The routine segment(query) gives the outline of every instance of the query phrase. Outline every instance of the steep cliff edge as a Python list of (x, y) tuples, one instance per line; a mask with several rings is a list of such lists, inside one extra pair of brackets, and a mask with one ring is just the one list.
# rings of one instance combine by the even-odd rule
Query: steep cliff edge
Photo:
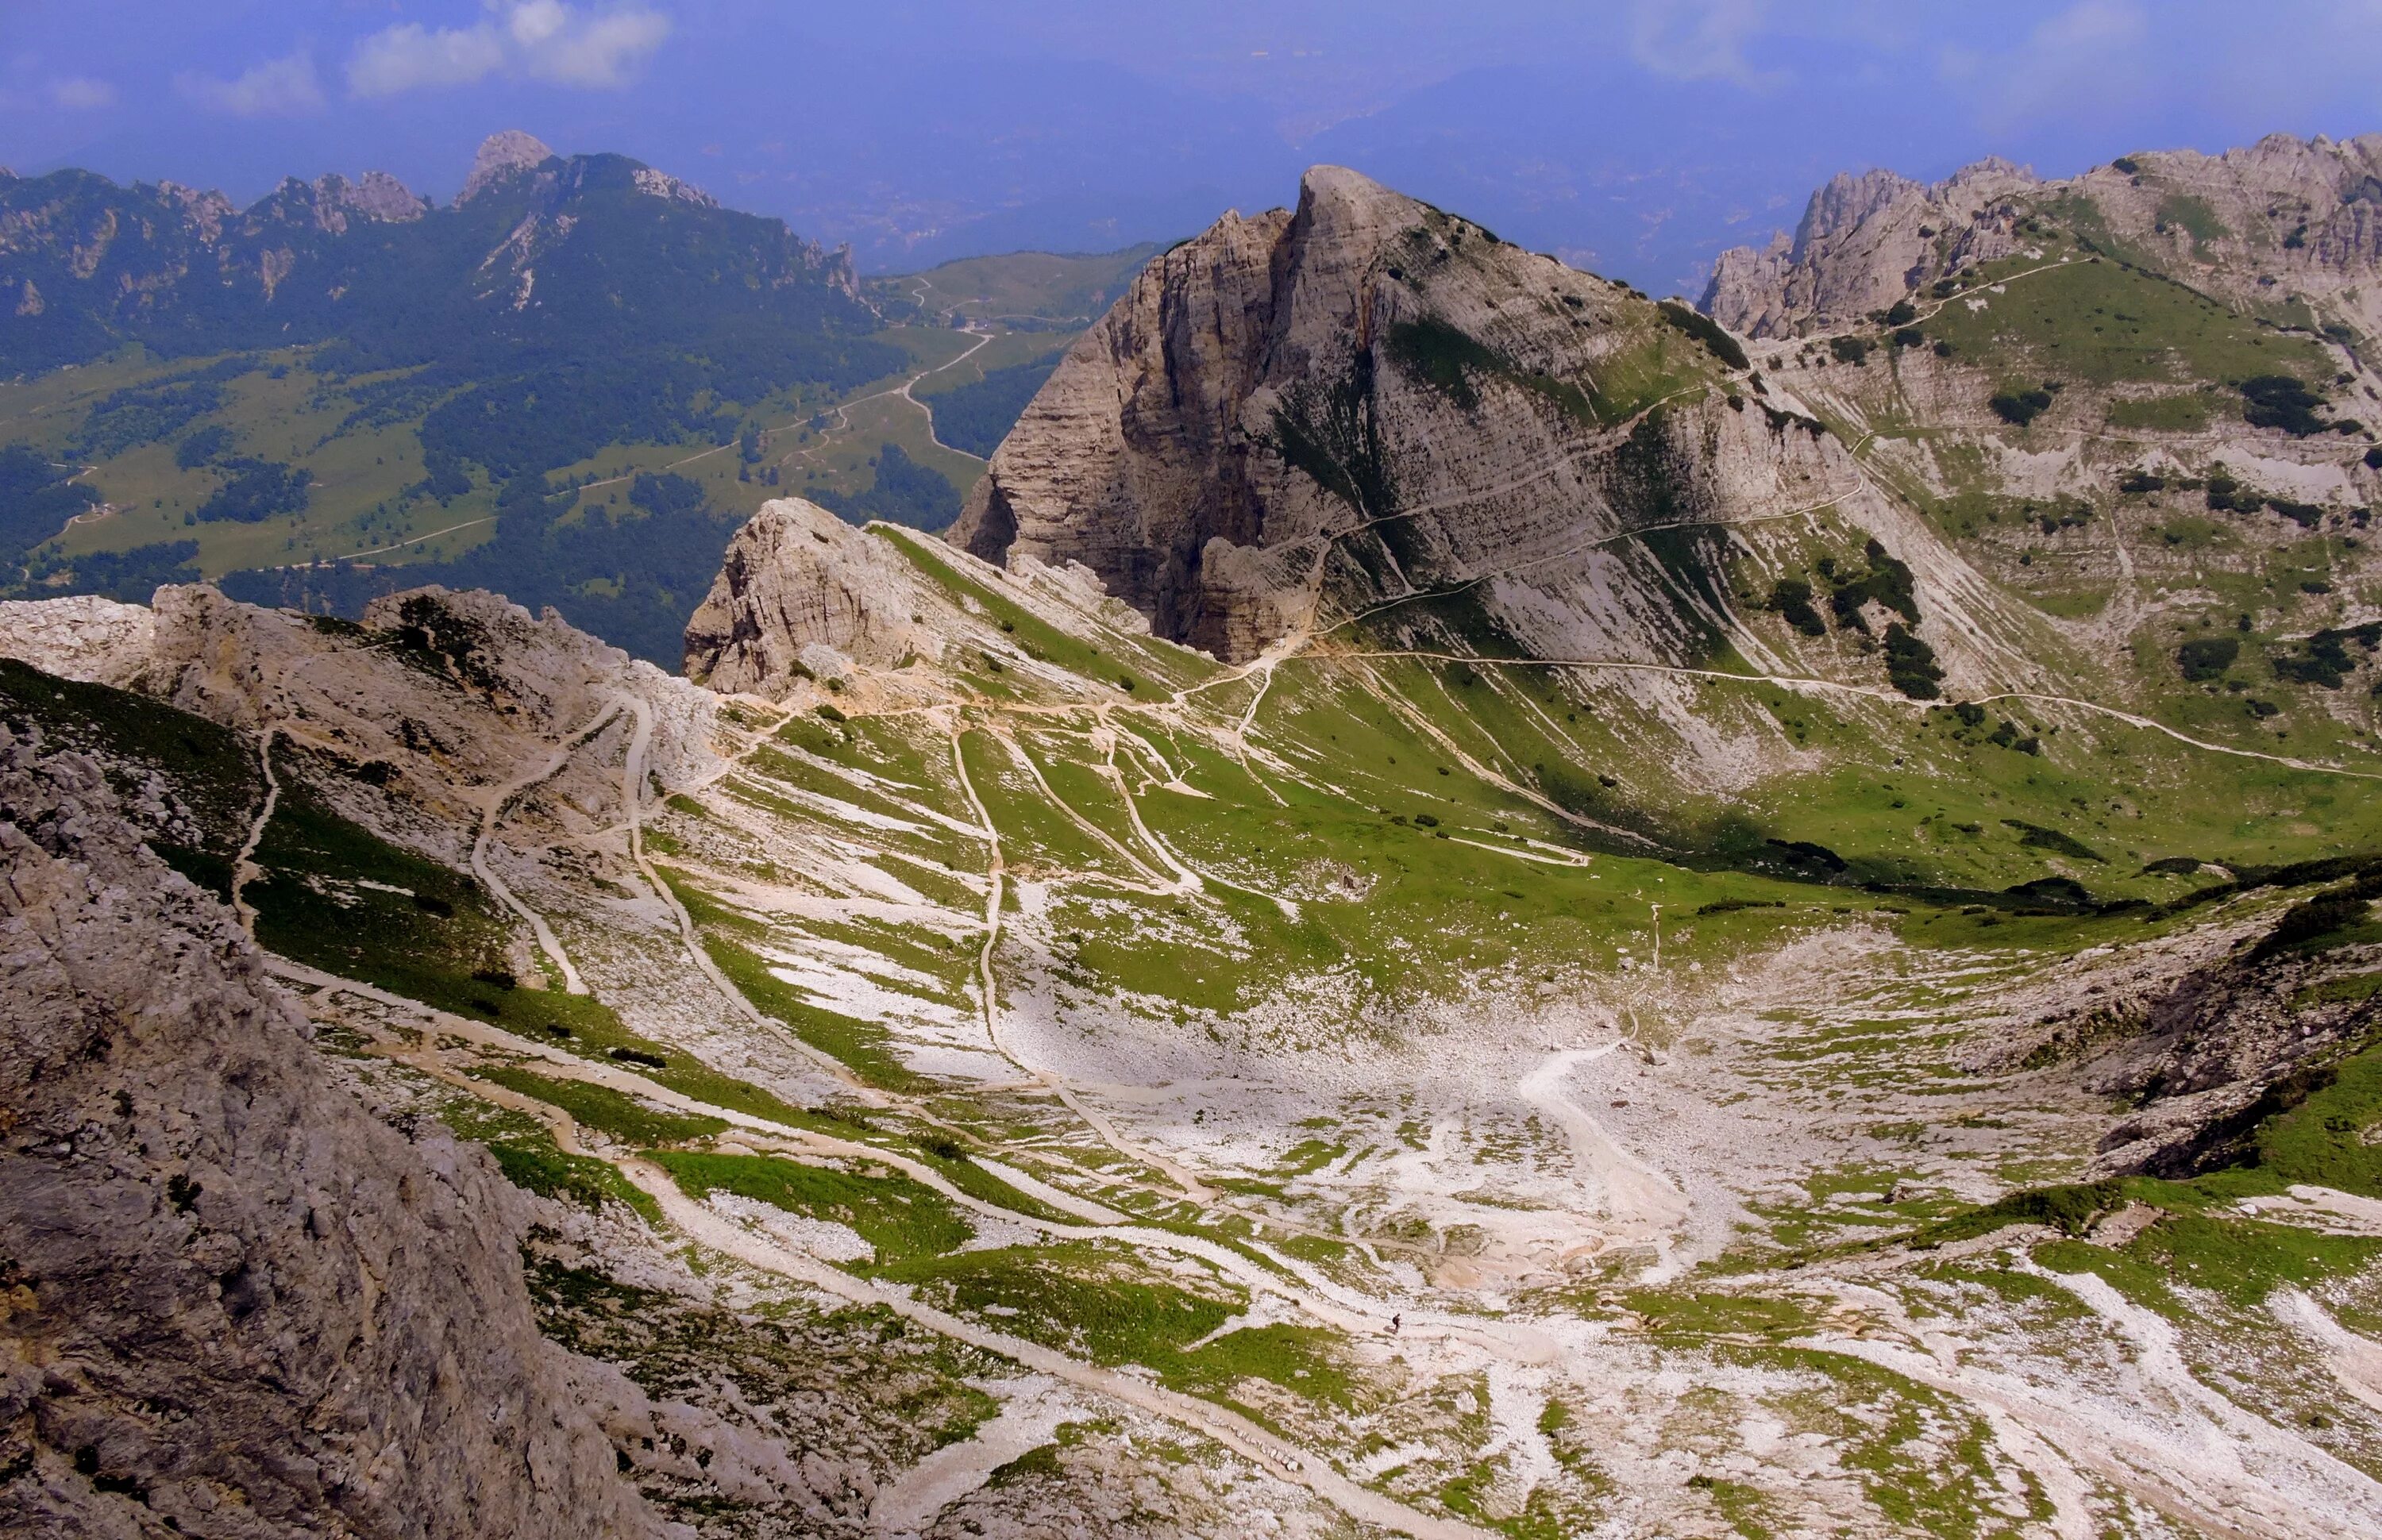
[(0, 1527), (27, 1534), (660, 1534), (662, 1528), (628, 1487), (563, 1354), (541, 1338), (520, 1277), (521, 1202), (485, 1159), (429, 1127), (410, 1139), (369, 1117), (306, 1046), (302, 1019), (266, 986), (262, 959), (224, 910), (163, 867), (117, 814), (97, 766), (76, 756), (43, 758), (14, 739), (0, 743), (0, 933), (6, 935), (0, 1101), (7, 1109), (0, 1157)]
[(1884, 171), (1837, 177), (1814, 195), (1792, 239), (1782, 233), (1767, 249), (1739, 248), (1722, 254), (1701, 303), (1706, 312), (1730, 328), (1758, 337), (1782, 337), (1849, 325), (1928, 285), (2025, 246), (2028, 223), (2044, 218), (2073, 228), (2112, 257), (2180, 281), (2282, 324), (2343, 325), (2371, 339), (2382, 332), (2382, 134), (2339, 141), (2277, 134), (2213, 157), (2194, 151), (2139, 152), (2067, 180), (2043, 181), (1998, 159), (1981, 162), (1932, 187)]
[(1869, 546), (1916, 576), (1906, 619), (1942, 653), (1956, 688), (2020, 677), (2042, 650), (1928, 529), (1865, 482), (1847, 446), (1787, 390), (1751, 373), (1737, 341), (1691, 312), (1504, 243), (1485, 230), (1336, 167), (1316, 167), (1305, 177), (1297, 211), (1225, 219), (1147, 268), (1127, 296), (1071, 350), (992, 460), (949, 539), (986, 560), (1080, 560), (1169, 637), (1242, 660), (1290, 637), (1369, 632), (1395, 646), (1685, 666), (1733, 646), (1762, 666), (1862, 673), (1848, 649), (1813, 651), (1804, 634), (1747, 619), (1774, 581), (1831, 553), (1848, 568)]

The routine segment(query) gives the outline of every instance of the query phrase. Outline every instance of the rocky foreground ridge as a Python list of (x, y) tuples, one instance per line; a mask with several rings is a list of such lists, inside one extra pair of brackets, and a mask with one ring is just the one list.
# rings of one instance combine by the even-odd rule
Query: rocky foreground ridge
[(516, 1253), (528, 1212), (489, 1160), (432, 1125), (407, 1138), (370, 1115), (332, 1076), (232, 915), (144, 849), (92, 761), (0, 737), (1, 1104), (7, 1108), (0, 1172), (0, 1526), (21, 1535), (189, 1535), (662, 1534), (661, 1525), (615, 1472), (615, 1451), (589, 1404), (626, 1387), (595, 1384), (537, 1331)]

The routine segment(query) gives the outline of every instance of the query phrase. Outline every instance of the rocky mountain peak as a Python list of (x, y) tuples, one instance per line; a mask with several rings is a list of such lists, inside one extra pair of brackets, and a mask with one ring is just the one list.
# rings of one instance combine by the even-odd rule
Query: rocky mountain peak
[(546, 144), (522, 130), (508, 129), (488, 136), (481, 144), (475, 155), (473, 165), (457, 199), (458, 205), (468, 202), (518, 172), (533, 169), (554, 156), (554, 153)]
[(685, 674), (720, 692), (780, 696), (798, 678), (819, 672), (818, 659), (804, 656), (814, 648), (826, 648), (854, 663), (881, 666), (894, 664), (916, 647), (921, 600), (908, 566), (882, 543), (806, 499), (786, 498), (767, 502), (731, 540), (713, 587), (687, 627)]
[(2194, 151), (2138, 152), (2066, 180), (2045, 181), (2001, 157), (1988, 157), (1930, 187), (1885, 170), (1838, 176), (1813, 193), (1793, 241), (1723, 252), (1702, 299), (1704, 310), (1727, 326), (1754, 336), (1784, 336), (1842, 327), (1947, 275), (2017, 251), (2016, 226), (2029, 216), (2091, 223), (2096, 245), (2133, 265), (2164, 274), (2250, 311), (2296, 297), (2338, 323), (2370, 334), (2382, 324), (2382, 302), (2373, 280), (2382, 263), (2375, 206), (2382, 201), (2382, 135), (2339, 141), (2276, 134), (2213, 157)]
[(1760, 408), (1721, 382), (1744, 361), (1725, 336), (1702, 336), (1634, 292), (1504, 243), (1485, 230), (1337, 166), (1308, 172), (1295, 211), (1227, 217), (1146, 268), (1124, 297), (1068, 353), (996, 454), (948, 538), (988, 562), (1081, 562), (1167, 636), (1236, 660), (1440, 587), (1461, 592), (1504, 643), (1550, 656), (1582, 651), (1676, 660), (1693, 650), (1697, 629), (1644, 552), (1612, 546), (1638, 523), (1671, 522), (1717, 503), (1786, 507), (1852, 480), (1833, 441), (1788, 424), (1811, 421), (1776, 392)]

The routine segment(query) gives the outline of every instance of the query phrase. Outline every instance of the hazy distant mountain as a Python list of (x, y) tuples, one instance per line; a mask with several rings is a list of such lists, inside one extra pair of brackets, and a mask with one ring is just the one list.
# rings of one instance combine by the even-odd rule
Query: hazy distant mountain
[(171, 356), (342, 339), (359, 368), (454, 361), (528, 346), (571, 351), (600, 329), (605, 348), (657, 347), (711, 354), (723, 366), (829, 376), (853, 361), (839, 337), (874, 327), (856, 294), (847, 255), (796, 238), (779, 221), (730, 211), (678, 179), (616, 154), (559, 157), (526, 134), (492, 137), (455, 203), (437, 208), (385, 175), (289, 181), (243, 211), (223, 196), (164, 183), (121, 186), (85, 171), (0, 179), (0, 296), (8, 299), (14, 324), (0, 332), (0, 369), (25, 371), (89, 361), (130, 341)]

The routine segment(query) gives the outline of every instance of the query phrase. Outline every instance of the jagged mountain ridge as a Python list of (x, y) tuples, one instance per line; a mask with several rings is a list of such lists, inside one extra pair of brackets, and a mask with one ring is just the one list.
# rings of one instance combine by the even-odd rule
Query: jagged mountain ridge
[(526, 134), (494, 136), (454, 204), (436, 208), (384, 174), (287, 182), (244, 211), (221, 195), (160, 183), (123, 188), (87, 171), (0, 181), (0, 287), (14, 313), (0, 367), (18, 371), (87, 361), (131, 340), (170, 356), (349, 337), (396, 363), (452, 355), (458, 338), (560, 342), (571, 327), (632, 321), (631, 344), (644, 347), (722, 311), (751, 323), (866, 329), (849, 256), (793, 237), (780, 221), (731, 212), (677, 179), (619, 155), (557, 156)]
[(2007, 256), (2024, 242), (2016, 226), (2032, 214), (2074, 227), (2114, 256), (2219, 296), (2243, 311), (2288, 321), (2286, 300), (2300, 303), (2299, 324), (2344, 326), (2371, 342), (2382, 328), (2382, 136), (2364, 135), (2343, 141), (2278, 134), (2212, 157), (2195, 151), (2140, 152), (2065, 180), (2046, 181), (2001, 159), (1983, 160), (1931, 187), (1885, 170), (1841, 175), (1814, 194), (1797, 230), (1762, 249), (1738, 248), (1721, 254), (1701, 307), (1730, 328), (1756, 337), (1788, 336), (1848, 326), (1968, 266)]

